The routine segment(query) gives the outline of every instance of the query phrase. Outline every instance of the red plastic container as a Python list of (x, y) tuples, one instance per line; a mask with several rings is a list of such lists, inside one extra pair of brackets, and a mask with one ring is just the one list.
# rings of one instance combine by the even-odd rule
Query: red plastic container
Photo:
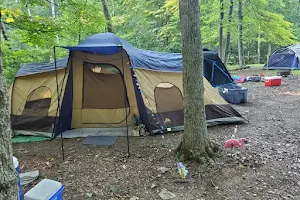
[(270, 77), (265, 77), (264, 79), (264, 83), (266, 87), (275, 86), (280, 86), (282, 82), (282, 77), (280, 76), (274, 76)]

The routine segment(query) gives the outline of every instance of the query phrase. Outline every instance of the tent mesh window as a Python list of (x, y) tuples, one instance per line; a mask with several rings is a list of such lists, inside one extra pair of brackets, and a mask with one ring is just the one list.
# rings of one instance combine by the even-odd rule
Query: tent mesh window
[(160, 116), (160, 124), (164, 124), (163, 125), (168, 127), (168, 126), (172, 127), (173, 126), (179, 126), (183, 124), (183, 117), (181, 117), (183, 113), (183, 99), (182, 94), (179, 88), (174, 85), (170, 83), (159, 83), (156, 87), (154, 91), (155, 100), (157, 112)]
[(51, 103), (51, 90), (48, 88), (44, 86), (41, 86), (33, 91), (28, 95), (24, 109), (22, 113), (22, 115), (33, 116), (48, 116), (48, 111), (50, 107)]
[(125, 89), (126, 89), (122, 74), (121, 73), (118, 68), (112, 65), (108, 64), (104, 64), (84, 63), (84, 67), (83, 72), (84, 70), (83, 93), (83, 108), (92, 109), (114, 109), (125, 108), (125, 101), (126, 103), (126, 107), (129, 107), (126, 97)]

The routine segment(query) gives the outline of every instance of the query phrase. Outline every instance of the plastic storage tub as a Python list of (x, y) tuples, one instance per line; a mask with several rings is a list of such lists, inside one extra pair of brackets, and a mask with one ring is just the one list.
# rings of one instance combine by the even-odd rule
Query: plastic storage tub
[(18, 175), (18, 187), (19, 199), (22, 200), (23, 200), (23, 194), (20, 182), (20, 175), (19, 177), (20, 172), (19, 163), (17, 158), (13, 156), (13, 160), (14, 166)]
[(282, 82), (282, 77), (280, 76), (273, 76), (269, 77), (265, 77), (264, 80), (264, 84), (266, 87), (275, 86), (280, 86)]
[(231, 83), (227, 84), (226, 84), (218, 86), (218, 89), (221, 96), (228, 102), (234, 104), (246, 103), (247, 101), (248, 93), (248, 89), (238, 85)]
[(53, 180), (47, 179), (43, 179), (43, 180), (25, 194), (24, 197), (25, 200), (62, 200), (63, 193), (64, 189), (64, 186), (59, 182)]

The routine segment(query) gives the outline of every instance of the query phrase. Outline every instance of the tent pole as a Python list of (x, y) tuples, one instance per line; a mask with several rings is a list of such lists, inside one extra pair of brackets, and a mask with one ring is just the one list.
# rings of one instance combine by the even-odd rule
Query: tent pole
[[(60, 98), (59, 91), (58, 76), (57, 67), (56, 50), (56, 46), (54, 46), (54, 57), (55, 73), (56, 78), (57, 94), (57, 109), (55, 119), (54, 130), (56, 130), (57, 122), (57, 116), (60, 110)], [(62, 155), (63, 161), (65, 160), (64, 143), (63, 139), (62, 132), (60, 133), (61, 139), (61, 145)]]
[[(127, 156), (130, 157), (130, 151), (129, 138), (128, 121), (127, 104), (128, 106), (127, 99), (127, 89), (126, 85), (124, 87), (124, 97), (125, 109), (125, 113), (126, 119), (125, 117), (126, 123), (126, 130), (127, 146)], [(124, 83), (125, 85), (126, 84), (125, 80), (125, 74), (124, 65), (123, 52), (123, 48), (121, 48), (121, 57), (122, 57), (121, 59), (123, 71), (123, 75)]]

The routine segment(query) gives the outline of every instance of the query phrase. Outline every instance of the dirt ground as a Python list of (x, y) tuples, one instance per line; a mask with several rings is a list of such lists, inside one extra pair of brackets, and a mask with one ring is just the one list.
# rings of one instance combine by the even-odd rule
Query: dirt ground
[[(147, 200), (160, 199), (158, 193), (164, 188), (176, 195), (175, 199), (198, 200), (249, 199), (300, 199), (300, 109), (299, 105), (300, 99), (300, 77), (293, 78), (284, 78), (281, 87), (264, 87), (263, 83), (247, 83), (243, 85), (249, 89), (248, 103), (234, 107), (250, 122), (238, 126), (237, 138), (244, 137), (249, 138), (249, 144), (240, 149), (223, 151), (213, 164), (201, 166), (194, 163), (185, 163), (189, 171), (188, 182), (184, 183), (175, 182), (179, 177), (173, 152), (182, 137), (181, 133), (134, 138), (130, 138), (130, 146), (131, 156), (128, 160), (125, 156), (126, 152), (126, 138), (118, 138), (117, 142), (111, 147), (81, 145), (81, 139), (70, 139), (64, 140), (66, 159), (62, 162), (61, 151), (61, 140), (20, 144), (13, 145), (15, 155), (19, 160), (22, 172), (38, 169), (41, 174), (40, 179), (44, 177), (60, 181), (65, 185), (64, 200), (98, 199), (102, 200), (117, 199), (142, 199)], [(234, 125), (212, 127), (208, 129), (210, 137), (221, 144), (232, 137)], [(258, 71), (246, 70), (238, 73), (247, 74), (260, 73)], [(166, 167), (171, 169), (163, 174), (157, 168)], [(25, 191), (34, 185), (30, 185), (24, 188)]]

